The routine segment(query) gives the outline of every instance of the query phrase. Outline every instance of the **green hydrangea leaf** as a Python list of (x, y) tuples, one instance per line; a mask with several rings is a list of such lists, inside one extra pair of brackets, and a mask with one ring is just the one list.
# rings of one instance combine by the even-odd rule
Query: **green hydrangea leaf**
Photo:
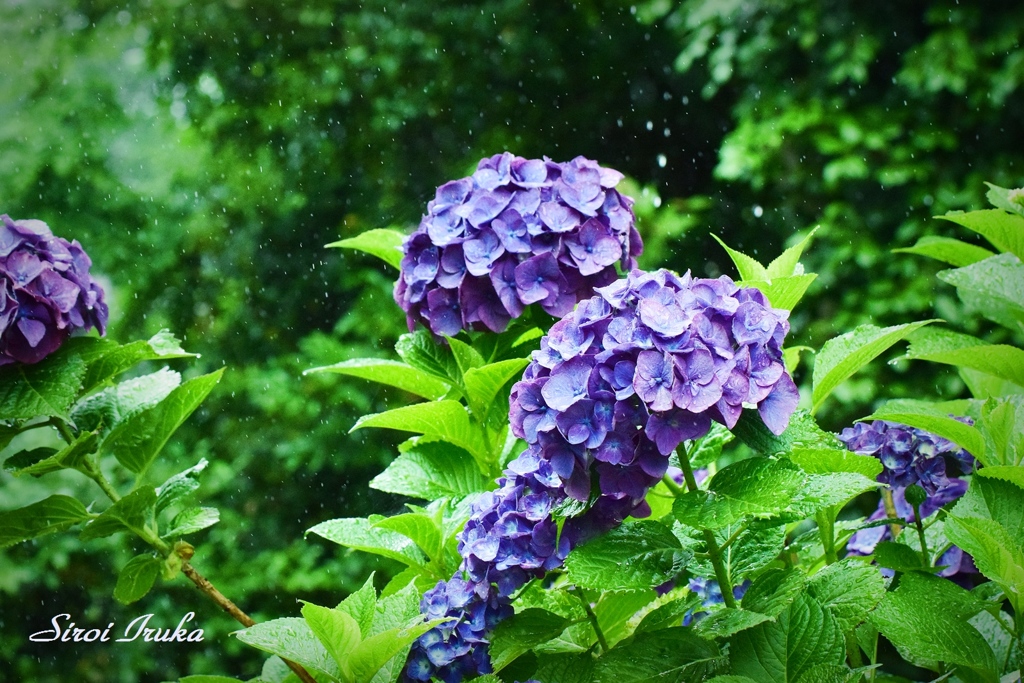
[(626, 590), (651, 588), (666, 582), (681, 571), (690, 557), (670, 529), (662, 524), (651, 520), (628, 520), (619, 527), (574, 549), (566, 559), (565, 565), (568, 578), (579, 587), (605, 590)]
[(379, 555), (393, 559), (410, 566), (421, 566), (425, 559), (412, 540), (397, 532), (375, 526), (384, 518), (378, 515), (367, 518), (346, 518), (330, 520), (317, 525), (307, 531), (306, 536), (311, 533), (348, 548)]
[(490, 651), (492, 666), (495, 673), (499, 672), (519, 657), (534, 647), (548, 641), (560, 634), (571, 623), (565, 617), (542, 609), (530, 608), (522, 611), (497, 626), (490, 637), (491, 644)]
[(81, 531), (80, 538), (84, 541), (106, 537), (118, 532), (129, 531), (141, 536), (151, 535), (155, 525), (155, 510), (156, 496), (155, 489), (150, 486), (143, 486), (123, 497), (94, 519)]
[(81, 390), (83, 378), (86, 372), (86, 364), (81, 357), (64, 349), (59, 350), (39, 363), (29, 365), (18, 363), (0, 367), (0, 420), (29, 419), (42, 416), (51, 416), (67, 418), (69, 409)]
[(1015, 213), (1009, 213), (999, 208), (965, 212), (952, 212), (936, 218), (952, 222), (967, 228), (983, 236), (1001, 252), (1010, 252), (1020, 259), (1024, 259), (1024, 217)]
[(852, 631), (855, 627), (865, 620), (868, 614), (882, 599), (886, 590), (885, 580), (878, 568), (856, 559), (844, 559), (823, 569), (810, 579), (810, 587), (811, 593), (821, 605), (830, 610), (844, 632)]
[(839, 624), (827, 609), (805, 594), (799, 594), (790, 605), (780, 612), (775, 621), (763, 623), (738, 633), (730, 640), (731, 673), (748, 677), (761, 683), (788, 683), (799, 680), (800, 676), (818, 665), (843, 665), (845, 657), (845, 643)]
[(937, 320), (926, 320), (883, 328), (879, 328), (873, 325), (863, 325), (852, 331), (827, 341), (816, 356), (813, 373), (812, 412), (816, 411), (824, 401), (839, 385), (892, 346), (916, 330)]
[(755, 457), (729, 465), (715, 474), (707, 491), (701, 490), (688, 492), (676, 499), (673, 511), (679, 521), (691, 527), (706, 529), (717, 529), (733, 524), (748, 516), (767, 517), (779, 514), (788, 507), (806, 479), (805, 474), (789, 461)]
[(1004, 253), (961, 268), (942, 271), (937, 274), (938, 278), (956, 287), (958, 295), (967, 306), (984, 317), (1019, 333), (1024, 327), (1024, 265), (1014, 254)]
[(145, 361), (166, 360), (182, 358), (198, 358), (199, 354), (189, 353), (182, 348), (178, 339), (165, 328), (146, 341), (136, 341), (121, 346), (107, 339), (101, 340), (103, 344), (82, 353), (83, 360), (87, 363), (87, 371), (83, 380), (83, 392), (89, 392), (138, 364)]
[(171, 436), (198, 407), (219, 381), (223, 373), (221, 369), (212, 373), (194, 378), (175, 388), (160, 402), (127, 418), (116, 426), (104, 441), (103, 448), (112, 452), (121, 464), (131, 471), (141, 476), (148, 468)]
[(437, 441), (418, 440), (405, 446), (405, 450), (380, 474), (369, 483), (372, 488), (391, 493), (429, 500), (440, 498), (459, 498), (490, 489), (492, 482), (483, 475), (473, 457), (463, 449), (448, 443)]
[(402, 245), (406, 234), (394, 229), (384, 228), (382, 229), (371, 229), (353, 237), (344, 239), (325, 245), (329, 248), (343, 248), (356, 250), (375, 256), (398, 269), (403, 257)]
[(150, 591), (161, 569), (162, 562), (150, 552), (134, 556), (120, 571), (113, 594), (114, 598), (123, 604), (129, 604), (142, 598)]
[(442, 400), (415, 404), (361, 417), (350, 431), (371, 427), (386, 428), (422, 434), (428, 438), (444, 440), (467, 451), (480, 461), (486, 461), (489, 455), (482, 438), (479, 428), (473, 425), (464, 406), (456, 400)]
[(445, 382), (457, 386), (461, 386), (462, 374), (450, 347), (436, 342), (431, 334), (423, 330), (418, 330), (411, 333), (403, 334), (398, 340), (395, 346), (395, 350), (406, 363), (413, 367), (438, 378)]
[(973, 600), (968, 592), (948, 580), (917, 572), (903, 574), (896, 590), (888, 592), (869, 617), (883, 635), (897, 647), (922, 660), (944, 662), (973, 670), (972, 679), (995, 683), (998, 679), (994, 654), (978, 630), (965, 620), (981, 609), (981, 603)]
[(181, 511), (173, 520), (168, 531), (164, 535), (168, 537), (177, 537), (197, 532), (216, 524), (220, 519), (220, 513), (216, 508), (206, 507), (190, 507)]
[(967, 266), (994, 255), (992, 251), (976, 245), (952, 238), (933, 236), (923, 236), (911, 247), (892, 249), (896, 253), (907, 253), (929, 257), (957, 267)]
[(693, 633), (691, 629), (677, 627), (645, 633), (622, 643), (598, 659), (594, 669), (594, 683), (639, 683), (655, 680), (666, 683), (682, 683), (702, 679), (720, 671), (724, 668), (725, 662), (717, 644), (703, 639)]
[(235, 633), (239, 640), (253, 647), (300, 664), (312, 673), (318, 673), (339, 681), (342, 675), (337, 663), (313, 632), (307, 622), (303, 618), (289, 617), (259, 623)]
[(912, 335), (906, 358), (925, 360), (968, 368), (1004, 379), (1019, 385), (1024, 385), (1024, 350), (1005, 344), (989, 344), (978, 338), (942, 329), (923, 329)]
[(25, 507), (0, 513), (0, 549), (23, 541), (64, 530), (83, 521), (89, 520), (92, 516), (78, 500), (69, 496), (57, 494)]
[(303, 374), (327, 372), (360, 378), (397, 388), (412, 394), (431, 400), (440, 399), (450, 391), (450, 385), (423, 371), (401, 362), (383, 359), (355, 359), (306, 370)]

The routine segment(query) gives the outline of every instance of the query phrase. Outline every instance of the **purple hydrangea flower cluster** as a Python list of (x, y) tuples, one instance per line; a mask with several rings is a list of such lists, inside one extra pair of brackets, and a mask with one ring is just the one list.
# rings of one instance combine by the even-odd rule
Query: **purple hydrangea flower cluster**
[[(409, 680), (427, 681), (432, 675), (450, 683), (491, 670), (485, 647), (489, 630), (510, 614), (509, 597), (529, 580), (561, 565), (572, 547), (620, 524), (628, 516), (642, 517), (651, 513), (644, 496), (668, 469), (668, 455), (685, 439), (699, 438), (709, 430), (713, 418), (733, 427), (744, 405), (757, 406), (770, 429), (781, 434), (798, 402), (797, 390), (781, 361), (781, 345), (788, 328), (785, 312), (772, 309), (758, 290), (738, 288), (730, 279), (702, 280), (661, 270), (655, 273), (632, 272), (628, 278), (604, 288), (551, 328), (511, 396), (510, 423), (514, 433), (528, 442), (528, 448), (510, 464), (496, 491), (480, 497), (459, 540), (462, 574), (426, 593), (420, 607), (429, 618), (449, 617), (453, 620), (424, 635), (412, 648), (406, 672)], [(590, 503), (585, 513), (566, 520), (559, 537), (552, 511), (569, 498)]]
[(412, 647), (406, 669), (407, 680), (426, 681), (433, 677), (451, 683), (491, 671), (487, 647), (489, 632), (500, 622), (512, 614), (511, 596), (528, 581), (562, 565), (570, 550), (580, 543), (621, 523), (635, 506), (633, 501), (602, 496), (584, 515), (566, 520), (560, 535), (554, 517), (555, 508), (567, 498), (563, 482), (534, 445), (510, 463), (497, 491), (485, 493), (473, 503), (470, 518), (460, 535), (458, 549), (463, 559), (460, 574), (446, 582), (442, 581), (424, 594), (420, 609), (428, 619), (449, 617), (450, 621), (426, 633)]
[(709, 431), (712, 419), (733, 428), (745, 406), (756, 406), (768, 429), (781, 434), (798, 402), (799, 394), (782, 361), (782, 342), (789, 329), (786, 311), (772, 309), (759, 289), (737, 287), (730, 278), (699, 279), (662, 270), (651, 273), (637, 271), (605, 288), (552, 327), (511, 396), (510, 420), (513, 434), (537, 446), (565, 485), (567, 495), (582, 501), (590, 497), (592, 464), (597, 472), (601, 495), (630, 500), (642, 507), (645, 491), (666, 473), (669, 455), (683, 440), (699, 438)]
[[(949, 440), (919, 429), (891, 422), (877, 420), (870, 423), (862, 422), (843, 430), (839, 437), (851, 451), (864, 455), (873, 455), (881, 461), (883, 469), (877, 480), (894, 488), (904, 488), (917, 483), (931, 495), (938, 494), (950, 486), (957, 488), (962, 482), (955, 478), (948, 478), (946, 472), (948, 464), (956, 464), (963, 474), (973, 472), (975, 460), (972, 455)], [(968, 424), (974, 424), (969, 418), (956, 418)]]
[[(720, 584), (717, 580), (700, 577), (692, 577), (688, 583), (689, 590), (701, 598), (701, 604), (703, 608), (709, 608), (718, 605), (724, 604), (724, 599)], [(689, 626), (699, 621), (708, 615), (707, 609), (688, 610), (681, 621), (684, 626)], [(734, 598), (738, 601), (744, 596), (751, 582), (745, 579), (741, 584), (734, 586), (732, 590)]]
[[(896, 423), (880, 421), (862, 422), (844, 430), (839, 436), (848, 449), (859, 454), (877, 456), (884, 467), (877, 480), (890, 486), (896, 514), (911, 523), (916, 520), (913, 507), (905, 498), (906, 487), (920, 484), (928, 496), (920, 506), (921, 518), (927, 518), (943, 506), (960, 498), (968, 489), (968, 482), (960, 477), (947, 475), (947, 466), (954, 463), (963, 475), (972, 472), (976, 461), (970, 453), (948, 440), (923, 430)], [(871, 555), (880, 542), (894, 539), (890, 527), (886, 525), (859, 530), (846, 542), (849, 555), (864, 556)], [(939, 576), (952, 577), (977, 572), (971, 556), (956, 546), (950, 546), (936, 562), (943, 567)], [(889, 516), (882, 500), (867, 521), (883, 520)], [(970, 418), (956, 418), (968, 424), (974, 424)]]
[(54, 235), (46, 224), (38, 220), (13, 220), (5, 214), (0, 217), (0, 366), (15, 363), (36, 363), (57, 349), (74, 330), (94, 328), (104, 335), (108, 314), (103, 290), (89, 274), (91, 261), (76, 239), (70, 243)]
[(633, 200), (614, 189), (623, 175), (580, 156), (567, 163), (518, 157), (507, 152), (481, 160), (474, 175), (439, 186), (417, 230), (405, 241), (401, 272), (394, 291), (394, 298), (406, 313), (410, 332), (419, 321), (437, 334), (453, 336), (463, 329), (487, 329), (499, 333), (530, 304), (537, 303), (552, 316), (562, 317), (579, 301), (618, 278), (615, 263), (631, 270), (643, 246), (634, 224)]

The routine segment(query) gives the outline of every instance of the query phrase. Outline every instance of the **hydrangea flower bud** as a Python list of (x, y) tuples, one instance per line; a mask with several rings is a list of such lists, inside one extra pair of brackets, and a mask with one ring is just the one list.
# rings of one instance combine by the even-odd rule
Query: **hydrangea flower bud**
[[(884, 467), (877, 480), (890, 486), (896, 514), (908, 522), (916, 521), (914, 503), (922, 490), (926, 495), (918, 505), (922, 519), (929, 517), (942, 507), (960, 498), (968, 489), (968, 482), (963, 478), (947, 475), (947, 465), (956, 465), (964, 475), (974, 470), (975, 460), (970, 453), (948, 440), (923, 430), (900, 424), (880, 420), (869, 423), (862, 422), (843, 430), (839, 437), (852, 452), (878, 457)], [(891, 528), (887, 525), (858, 530), (847, 542), (848, 555), (865, 556), (873, 553), (879, 542), (893, 540)], [(971, 556), (956, 546), (950, 546), (938, 560), (937, 566), (945, 567), (937, 573), (945, 578), (977, 573)], [(890, 515), (881, 500), (868, 521), (885, 519)], [(962, 422), (973, 424), (971, 418), (957, 417)]]
[(453, 336), (463, 329), (503, 331), (510, 320), (520, 317), (526, 306), (537, 303), (552, 316), (561, 317), (570, 311), (576, 303), (617, 278), (616, 264), (629, 271), (643, 247), (634, 223), (633, 200), (614, 189), (623, 175), (580, 156), (567, 163), (517, 157), (507, 152), (480, 161), (474, 175), (439, 186), (417, 230), (404, 242), (404, 256), (393, 296), (406, 313), (410, 332), (419, 321), (438, 335)]
[(77, 240), (70, 242), (53, 235), (47, 224), (37, 220), (14, 220), (5, 214), (0, 216), (0, 366), (15, 363), (36, 363), (57, 349), (74, 330), (94, 328), (104, 335), (108, 312), (103, 290), (89, 274), (91, 261)]
[[(492, 626), (512, 613), (509, 597), (529, 580), (561, 565), (572, 548), (620, 524), (627, 516), (644, 517), (651, 513), (644, 496), (668, 470), (668, 455), (684, 440), (706, 435), (713, 418), (732, 428), (744, 406), (757, 406), (768, 427), (778, 434), (785, 429), (799, 395), (782, 362), (781, 342), (788, 331), (787, 312), (772, 309), (758, 290), (738, 288), (728, 277), (706, 281), (662, 270), (652, 274), (634, 270), (627, 278), (602, 289), (551, 328), (511, 395), (510, 421), (513, 432), (528, 443), (528, 448), (508, 466), (498, 491), (480, 496), (460, 537), (461, 574), (425, 593), (420, 609), (430, 618), (450, 617), (454, 619), (423, 636), (413, 647), (405, 673), (410, 680), (427, 681), (432, 676), (450, 683), (491, 670), (485, 647)], [(569, 498), (588, 503), (585, 513), (565, 520), (560, 537), (552, 511)]]

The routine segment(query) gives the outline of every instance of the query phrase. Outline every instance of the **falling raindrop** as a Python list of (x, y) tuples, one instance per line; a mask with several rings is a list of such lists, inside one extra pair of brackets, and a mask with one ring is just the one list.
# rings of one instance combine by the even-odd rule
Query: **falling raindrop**
[(667, 159), (666, 155), (662, 154), (657, 154), (657, 163), (660, 168), (665, 168), (667, 164)]
[(752, 210), (753, 214), (756, 218), (762, 217), (763, 213), (763, 208), (759, 205), (755, 205)]

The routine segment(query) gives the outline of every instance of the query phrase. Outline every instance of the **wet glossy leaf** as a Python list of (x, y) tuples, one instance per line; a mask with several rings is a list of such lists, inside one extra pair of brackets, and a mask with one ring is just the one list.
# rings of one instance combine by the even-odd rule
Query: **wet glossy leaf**
[(368, 518), (347, 518), (330, 520), (317, 525), (307, 531), (307, 535), (311, 533), (348, 548), (388, 557), (408, 565), (421, 565), (425, 558), (412, 541), (400, 533), (374, 526), (384, 517), (375, 515)]
[(952, 238), (932, 236), (923, 236), (912, 247), (898, 248), (891, 251), (898, 253), (909, 253), (929, 257), (949, 264), (956, 267), (967, 266), (994, 255), (992, 251), (976, 245)]
[(491, 489), (491, 482), (484, 477), (471, 455), (463, 449), (444, 442), (421, 440), (407, 446), (402, 454), (389, 465), (386, 470), (372, 480), (370, 486), (382, 491), (430, 500), (447, 497), (458, 498)]
[(822, 403), (839, 385), (892, 346), (914, 331), (935, 321), (935, 319), (882, 328), (871, 325), (863, 325), (852, 331), (827, 341), (815, 358), (812, 400), (815, 412)]
[(90, 514), (78, 500), (69, 496), (57, 494), (23, 508), (0, 513), (0, 549), (17, 543), (44, 535), (61, 531), (90, 518)]
[(326, 372), (356, 377), (395, 387), (418, 396), (431, 400), (439, 399), (448, 393), (450, 386), (432, 375), (400, 362), (382, 359), (356, 359), (311, 369), (304, 372), (304, 374)]
[(351, 238), (341, 240), (325, 245), (329, 248), (346, 248), (364, 252), (379, 258), (395, 268), (399, 268), (403, 256), (402, 245), (405, 238), (405, 233), (392, 229), (371, 229)]
[(573, 550), (566, 559), (565, 566), (570, 581), (580, 587), (604, 590), (620, 590), (649, 588), (662, 584), (683, 569), (689, 558), (689, 553), (685, 552), (678, 540), (668, 528), (658, 522), (637, 520), (625, 522), (619, 527)]

